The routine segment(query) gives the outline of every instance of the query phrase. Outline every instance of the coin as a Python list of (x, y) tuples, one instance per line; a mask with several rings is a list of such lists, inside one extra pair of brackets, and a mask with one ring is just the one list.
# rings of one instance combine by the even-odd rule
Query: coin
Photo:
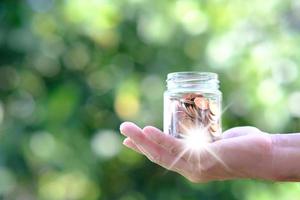
[(216, 132), (217, 131), (219, 126), (217, 125), (219, 124), (211, 124), (210, 127), (213, 132)]
[(219, 111), (218, 107), (216, 103), (210, 100), (209, 103), (209, 107), (210, 113), (214, 116), (218, 116), (219, 115)]
[(184, 99), (182, 100), (191, 100), (194, 96), (194, 94), (190, 93), (186, 93), (188, 94), (184, 94), (182, 98)]
[(209, 132), (214, 136), (218, 136), (219, 126), (219, 124), (215, 123), (214, 123), (210, 125)]
[(210, 122), (214, 122), (218, 121), (219, 117), (215, 116), (210, 113), (208, 114), (208, 118)]
[(176, 137), (181, 138), (188, 133), (191, 129), (195, 129), (202, 128), (207, 130), (206, 133), (210, 137), (212, 141), (218, 137), (220, 128), (219, 125), (219, 113), (218, 106), (217, 102), (205, 97), (202, 93), (185, 93), (182, 97), (172, 99), (173, 103), (172, 116), (172, 121), (173, 125), (170, 130), (176, 132)]
[(209, 109), (208, 108), (208, 100), (204, 97), (196, 97), (194, 100), (195, 105), (199, 108), (203, 110)]
[(194, 123), (192, 119), (190, 118), (182, 118), (179, 122), (179, 133), (182, 134), (188, 134), (188, 130), (189, 132), (192, 128), (193, 130), (194, 124)]
[(195, 117), (195, 112), (193, 108), (193, 105), (188, 103), (182, 103), (181, 105), (183, 106), (181, 107), (184, 112), (191, 117)]
[(195, 105), (194, 104), (194, 102), (189, 100), (182, 100), (180, 101), (182, 106), (185, 108), (191, 106)]

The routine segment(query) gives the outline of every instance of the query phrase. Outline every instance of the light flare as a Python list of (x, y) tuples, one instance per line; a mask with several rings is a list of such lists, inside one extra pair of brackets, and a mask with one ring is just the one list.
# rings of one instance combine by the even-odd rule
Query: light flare
[[(181, 125), (187, 134), (183, 135), (181, 133), (180, 137), (181, 135), (185, 144), (184, 147), (175, 158), (168, 168), (168, 169), (172, 169), (177, 162), (182, 158), (188, 162), (190, 162), (191, 157), (195, 157), (193, 159), (197, 161), (199, 163), (194, 163), (197, 164), (201, 169), (201, 154), (204, 155), (200, 152), (206, 152), (209, 154), (225, 167), (226, 169), (230, 169), (229, 168), (226, 164), (220, 157), (211, 147), (212, 138), (211, 137), (209, 132), (208, 131), (209, 126), (210, 128), (211, 123), (207, 124), (207, 126), (203, 127), (203, 125), (197, 122), (196, 127), (198, 128), (190, 128), (181, 123)], [(222, 114), (233, 104), (228, 104), (222, 111), (220, 116), (224, 115)], [(186, 158), (183, 157), (185, 156)]]
[[(208, 128), (197, 128), (193, 129), (189, 129), (185, 132), (187, 133), (183, 138), (187, 148), (189, 148), (192, 150), (199, 150), (204, 146), (205, 146), (210, 143), (211, 139), (212, 138), (208, 135), (210, 134), (207, 129)], [(184, 125), (183, 127), (185, 128)]]

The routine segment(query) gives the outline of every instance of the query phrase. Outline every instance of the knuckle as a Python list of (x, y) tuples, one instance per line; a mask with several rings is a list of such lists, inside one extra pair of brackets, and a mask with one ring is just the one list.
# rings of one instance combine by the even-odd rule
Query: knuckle
[(145, 136), (142, 134), (138, 134), (138, 136), (137, 134), (135, 138), (132, 139), (135, 140), (140, 143), (143, 143), (145, 140)]
[(155, 133), (152, 131), (151, 132), (151, 127), (149, 126), (147, 126), (143, 129), (146, 134), (147, 137), (152, 140), (159, 144), (163, 143), (164, 141), (164, 136), (163, 134), (159, 134)]
[(146, 126), (142, 129), (145, 130), (147, 130), (151, 128), (151, 126)]
[(178, 148), (174, 147), (170, 147), (169, 150), (171, 154), (175, 155), (179, 154), (179, 152)]
[(157, 143), (161, 144), (164, 143), (164, 138), (162, 134), (157, 134), (155, 137)]

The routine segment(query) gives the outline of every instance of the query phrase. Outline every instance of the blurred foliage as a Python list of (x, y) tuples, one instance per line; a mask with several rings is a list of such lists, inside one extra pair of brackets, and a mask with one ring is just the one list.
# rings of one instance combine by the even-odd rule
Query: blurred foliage
[(226, 111), (223, 117), (224, 128), (242, 125), (253, 125), (270, 132), (295, 132), (300, 130), (300, 81), (299, 76), (300, 54), (300, 4), (298, 0), (245, 1), (241, 0), (176, 0), (170, 1), (148, 0), (0, 0), (0, 199), (68, 199), (139, 200), (154, 199), (158, 200), (232, 199), (256, 200), (295, 199), (300, 195), (300, 185), (295, 183), (272, 183), (257, 181), (230, 181), (205, 184), (193, 184), (176, 174), (165, 170), (151, 163), (144, 158), (122, 147), (118, 128), (121, 121), (132, 120), (143, 126), (149, 123), (162, 128), (162, 97), (167, 73), (175, 71), (216, 71), (220, 76)]

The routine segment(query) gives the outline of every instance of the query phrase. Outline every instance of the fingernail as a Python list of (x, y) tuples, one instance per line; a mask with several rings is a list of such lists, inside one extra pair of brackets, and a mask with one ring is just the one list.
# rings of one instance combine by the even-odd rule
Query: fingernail
[(122, 124), (121, 122), (119, 129), (122, 134), (124, 132), (122, 131), (124, 128), (125, 122), (123, 122)]
[(123, 135), (128, 136), (128, 133), (126, 131), (126, 124), (127, 126), (128, 122), (123, 122), (120, 126), (120, 133)]

